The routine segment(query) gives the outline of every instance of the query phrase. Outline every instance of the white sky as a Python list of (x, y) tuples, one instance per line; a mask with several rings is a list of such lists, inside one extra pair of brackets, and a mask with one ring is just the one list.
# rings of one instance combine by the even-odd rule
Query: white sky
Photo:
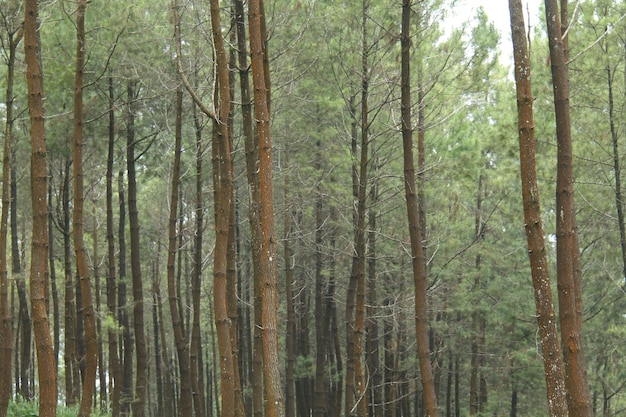
[[(509, 16), (508, 0), (457, 0), (456, 4), (453, 9), (449, 12), (449, 17), (454, 24), (470, 19), (481, 5), (487, 13), (490, 19), (495, 25), (501, 33), (501, 37), (500, 48), (505, 51), (505, 55), (511, 55), (510, 49), (511, 49), (510, 21)], [(530, 20), (525, 16), (525, 22), (527, 26), (530, 24), (532, 28), (536, 27), (539, 23), (539, 19), (544, 19), (543, 10), (543, 0), (522, 0), (525, 15), (528, 9), (530, 12)]]

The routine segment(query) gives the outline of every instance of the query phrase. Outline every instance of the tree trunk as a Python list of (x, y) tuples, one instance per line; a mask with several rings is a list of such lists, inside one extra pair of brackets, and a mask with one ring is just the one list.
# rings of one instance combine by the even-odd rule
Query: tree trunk
[(219, 2), (215, 0), (211, 0), (210, 4), (212, 32), (214, 41), (217, 70), (217, 80), (219, 95), (219, 103), (213, 126), (214, 130), (212, 147), (216, 241), (214, 252), (214, 302), (215, 316), (218, 338), (222, 395), (222, 417), (230, 417), (235, 416), (237, 402), (241, 400), (235, 397), (235, 368), (236, 364), (232, 356), (232, 348), (227, 296), (228, 243), (233, 180), (231, 176), (231, 153), (227, 120), (228, 122), (230, 107), (230, 90), (228, 68), (221, 25)]
[(74, 127), (72, 152), (74, 184), (73, 227), (73, 237), (81, 295), (86, 350), (85, 355), (85, 369), (83, 377), (83, 388), (78, 417), (88, 417), (91, 413), (95, 388), (98, 354), (98, 350), (94, 310), (92, 301), (89, 269), (83, 233), (84, 183), (82, 156), (83, 138), (83, 94), (85, 55), (85, 32), (84, 21), (86, 5), (86, 0), (79, 0), (78, 4), (76, 21), (77, 29), (76, 68), (74, 90)]
[[(21, 28), (16, 31), (8, 33), (8, 49), (7, 74), (5, 137), (2, 162), (2, 204), (0, 222), (0, 318), (1, 322), (0, 333), (1, 342), (0, 349), (2, 360), (0, 364), (0, 417), (6, 416), (7, 411), (12, 391), (12, 382), (13, 318), (9, 303), (9, 289), (7, 253), (8, 231), (8, 220), (11, 203), (10, 177), (11, 171), (13, 121), (13, 91), (16, 50), (23, 33)], [(30, 332), (30, 327), (26, 330)]]
[[(189, 355), (179, 306), (181, 294), (176, 284), (175, 269), (175, 263), (178, 246), (177, 217), (180, 177), (180, 162), (182, 150), (182, 110), (183, 96), (182, 83), (176, 89), (175, 109), (176, 113), (174, 157), (171, 181), (168, 251), (167, 266), (168, 297), (175, 344), (177, 352), (180, 376), (180, 411), (182, 417), (191, 417), (193, 413), (193, 405), (191, 383), (189, 371)], [(175, 33), (175, 42), (180, 43), (180, 22), (177, 18), (174, 23)], [(172, 7), (178, 7), (178, 3), (174, 0)], [(178, 17), (178, 13), (173, 14)]]
[(417, 344), (420, 371), (424, 396), (424, 408), (426, 417), (436, 417), (438, 414), (432, 367), (430, 360), (428, 318), (426, 270), (422, 239), (422, 232), (419, 219), (419, 210), (415, 185), (415, 170), (413, 160), (413, 149), (411, 111), (410, 72), (409, 68), (410, 54), (410, 38), (409, 31), (411, 10), (410, 5), (410, 0), (403, 0), (402, 16), (401, 57), (402, 75), (401, 86), (401, 109), (404, 164), (404, 177), (411, 249), (415, 298), (415, 320)]
[[(315, 246), (315, 294), (314, 301), (316, 350), (313, 413), (313, 417), (323, 417), (328, 415), (325, 386), (326, 368), (326, 354), (324, 334), (325, 332), (324, 325), (326, 322), (324, 306), (324, 292), (323, 257), (324, 253), (323, 244), (323, 225), (324, 221), (323, 214), (323, 197), (320, 185), (318, 185), (316, 190), (314, 215), (315, 217), (315, 230), (314, 234)], [(316, 145), (317, 150), (315, 167), (318, 175), (323, 175), (321, 169), (322, 149), (321, 142), (319, 139)], [(285, 260), (289, 267), (291, 263), (291, 253), (288, 259), (286, 252)], [(288, 208), (285, 214), (286, 219), (290, 219), (291, 212)], [(286, 285), (290, 286), (292, 281), (287, 281)], [(285, 240), (287, 246), (288, 236)], [(287, 184), (284, 191), (287, 192)], [(290, 220), (288, 226), (291, 227)]]
[(262, 416), (263, 404), (262, 372), (263, 362), (263, 346), (261, 342), (261, 322), (262, 300), (260, 296), (261, 282), (261, 271), (260, 267), (262, 256), (260, 240), (262, 235), (260, 218), (259, 174), (257, 170), (258, 158), (258, 145), (255, 138), (252, 114), (252, 106), (250, 90), (247, 45), (243, 0), (234, 0), (237, 34), (238, 58), (241, 98), (242, 124), (245, 147), (247, 180), (250, 193), (248, 219), (250, 225), (254, 291), (254, 324), (253, 329), (254, 337), (252, 363), (253, 370), (252, 377), (253, 414), (257, 417)]
[(125, 237), (126, 221), (126, 208), (123, 175), (123, 171), (120, 171), (118, 181), (119, 209), (119, 227), (118, 231), (119, 249), (119, 285), (118, 289), (119, 321), (120, 326), (123, 332), (123, 339), (120, 348), (120, 364), (123, 371), (120, 375), (121, 380), (120, 389), (120, 397), (121, 403), (120, 411), (122, 415), (126, 416), (130, 415), (130, 408), (133, 397), (132, 389), (133, 371), (133, 344), (129, 314), (130, 307), (127, 302), (126, 267), (126, 241)]
[(135, 103), (139, 94), (137, 82), (130, 80), (127, 84), (128, 113), (127, 128), (127, 149), (128, 195), (128, 206), (130, 231), (131, 269), (133, 291), (133, 318), (136, 358), (135, 392), (132, 407), (133, 417), (144, 417), (145, 409), (147, 389), (147, 367), (148, 369), (144, 323), (143, 288), (140, 251), (139, 221), (137, 203), (137, 193), (135, 159)]
[(380, 365), (380, 352), (379, 347), (380, 339), (379, 332), (377, 283), (378, 279), (377, 268), (377, 222), (378, 212), (372, 208), (378, 202), (378, 187), (376, 181), (372, 185), (370, 192), (369, 228), (368, 235), (368, 289), (367, 302), (368, 306), (367, 321), (367, 338), (366, 349), (368, 372), (369, 377), (370, 407), (369, 415), (373, 417), (382, 417), (383, 413), (382, 380), (382, 369)]
[(204, 207), (203, 198), (203, 159), (204, 147), (202, 137), (202, 127), (197, 110), (197, 106), (194, 103), (193, 114), (196, 138), (196, 176), (195, 180), (196, 190), (195, 225), (193, 252), (192, 275), (192, 289), (193, 319), (192, 323), (190, 361), (192, 380), (196, 380), (197, 389), (194, 395), (198, 397), (194, 402), (196, 416), (201, 417), (206, 416), (204, 388), (202, 345), (200, 322), (201, 302), (201, 288), (203, 260)]
[(509, 0), (515, 68), (515, 75), (517, 91), (518, 120), (522, 189), (524, 216), (530, 265), (535, 298), (536, 318), (540, 336), (548, 403), (549, 416), (567, 416), (567, 406), (562, 357), (551, 292), (540, 208), (535, 161), (533, 100), (531, 89), (530, 74), (530, 63), (525, 30), (521, 0)]
[(46, 302), (48, 226), (47, 203), (47, 179), (45, 134), (44, 121), (45, 117), (44, 106), (43, 77), (39, 55), (40, 48), (38, 36), (38, 0), (25, 0), (24, 42), (30, 125), (31, 149), (32, 225), (32, 241), (30, 287), (31, 305), (37, 355), (40, 392), (39, 393), (39, 417), (56, 417), (57, 393), (57, 377)]
[(582, 314), (581, 273), (573, 190), (573, 158), (569, 103), (569, 74), (567, 58), (567, 35), (562, 29), (562, 25), (567, 27), (566, 16), (567, 1), (561, 1), (561, 14), (556, 0), (545, 0), (546, 20), (549, 42), (556, 125), (557, 145), (557, 173), (556, 190), (557, 282), (559, 301), (559, 318), (562, 333), (561, 337), (565, 368), (565, 381), (570, 417), (589, 417), (591, 413), (591, 404), (582, 341)]
[(263, 370), (265, 417), (284, 417), (284, 404), (279, 367), (278, 346), (278, 294), (276, 262), (276, 238), (274, 224), (273, 189), (272, 180), (272, 149), (271, 145), (269, 104), (270, 100), (269, 72), (266, 53), (264, 31), (265, 21), (262, 0), (251, 0), (248, 4), (251, 61), (254, 90), (254, 104), (259, 147), (259, 187), (260, 205), (262, 261), (262, 314)]
[[(115, 130), (115, 122), (113, 76), (108, 76), (109, 88), (109, 108), (108, 143), (107, 160), (106, 183), (106, 229), (107, 251), (107, 305), (108, 313), (113, 320), (117, 323), (116, 284), (115, 245), (114, 229), (113, 206), (113, 174)], [(121, 380), (120, 375), (121, 371), (118, 353), (118, 345), (117, 330), (110, 327), (107, 333), (108, 337), (108, 355), (110, 375), (110, 400), (112, 413), (112, 417), (119, 417), (120, 413), (120, 384)]]

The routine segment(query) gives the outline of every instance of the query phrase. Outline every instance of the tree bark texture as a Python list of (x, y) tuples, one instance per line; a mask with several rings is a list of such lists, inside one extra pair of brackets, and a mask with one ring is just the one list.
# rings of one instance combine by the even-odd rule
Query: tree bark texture
[(520, 164), (525, 227), (535, 300), (536, 319), (539, 331), (544, 367), (544, 377), (546, 383), (549, 415), (555, 417), (568, 415), (562, 355), (553, 303), (547, 263), (536, 170), (533, 103), (531, 87), (531, 69), (521, 0), (509, 0), (517, 95), (519, 144), (520, 150)]
[(582, 342), (582, 316), (581, 273), (573, 190), (573, 158), (569, 100), (569, 74), (567, 58), (567, 37), (562, 30), (562, 24), (566, 25), (566, 1), (561, 1), (561, 14), (556, 0), (545, 0), (546, 20), (548, 35), (553, 88), (556, 125), (557, 147), (557, 174), (556, 189), (557, 283), (559, 303), (559, 318), (561, 326), (561, 337), (565, 368), (565, 376), (569, 415), (573, 417), (589, 417), (592, 411)]
[(260, 203), (262, 262), (262, 317), (263, 369), (265, 417), (284, 417), (284, 403), (279, 366), (278, 347), (278, 285), (276, 261), (277, 254), (274, 221), (272, 170), (272, 150), (270, 132), (269, 95), (269, 67), (263, 63), (267, 58), (264, 42), (266, 38), (263, 29), (265, 22), (262, 0), (251, 0), (248, 4), (251, 61), (254, 92), (254, 107), (258, 138), (259, 160), (259, 187)]
[(84, 121), (83, 110), (83, 96), (85, 53), (85, 22), (86, 0), (79, 0), (76, 17), (77, 44), (76, 49), (76, 67), (74, 87), (74, 121), (72, 155), (73, 163), (74, 191), (73, 220), (73, 237), (81, 295), (85, 342), (85, 365), (83, 377), (83, 388), (78, 417), (88, 417), (91, 413), (95, 387), (98, 353), (98, 344), (96, 330), (94, 309), (92, 301), (89, 269), (83, 233), (84, 187), (83, 162), (83, 125)]
[(24, 40), (29, 113), (30, 117), (31, 160), (32, 226), (32, 242), (30, 284), (30, 293), (33, 323), (37, 355), (40, 392), (39, 397), (39, 417), (56, 417), (57, 393), (57, 376), (46, 302), (48, 232), (47, 183), (47, 170), (44, 121), (45, 117), (44, 105), (43, 76), (39, 57), (38, 20), (38, 0), (25, 0)]
[(214, 129), (212, 145), (216, 244), (215, 242), (213, 273), (214, 277), (214, 298), (215, 320), (217, 329), (222, 388), (222, 417), (228, 417), (235, 416), (236, 406), (238, 400), (235, 395), (235, 368), (236, 364), (232, 356), (231, 327), (228, 314), (227, 289), (228, 247), (229, 228), (233, 182), (231, 167), (231, 153), (227, 123), (230, 110), (230, 91), (228, 65), (221, 28), (219, 2), (215, 0), (210, 0), (211, 22), (217, 69), (218, 103), (216, 103), (216, 112), (213, 124)]
[[(7, 73), (5, 138), (4, 142), (2, 164), (2, 204), (0, 220), (0, 336), (2, 340), (0, 346), (2, 361), (0, 365), (0, 417), (6, 416), (7, 411), (12, 391), (12, 382), (13, 320), (12, 313), (9, 305), (8, 256), (8, 221), (11, 204), (11, 167), (13, 122), (13, 109), (14, 95), (13, 91), (15, 67), (15, 58), (17, 47), (23, 34), (21, 27), (15, 33), (8, 33), (8, 49)], [(30, 327), (26, 330), (30, 333)]]
[[(117, 323), (117, 305), (116, 301), (117, 293), (115, 254), (115, 242), (114, 229), (113, 206), (114, 147), (115, 135), (115, 123), (113, 78), (109, 76), (108, 80), (109, 92), (109, 110), (107, 163), (106, 180), (106, 230), (107, 252), (107, 279), (106, 283), (107, 291), (107, 312)], [(118, 417), (120, 413), (120, 376), (121, 370), (118, 352), (118, 332), (110, 327), (107, 333), (108, 337), (108, 355), (110, 374), (110, 399), (111, 403), (112, 417)]]
[(419, 210), (416, 189), (415, 169), (413, 159), (413, 149), (411, 111), (410, 68), (410, 38), (409, 33), (411, 9), (411, 0), (403, 0), (402, 11), (401, 60), (401, 110), (404, 165), (404, 178), (408, 221), (410, 238), (415, 298), (415, 320), (418, 356), (424, 399), (424, 412), (426, 417), (437, 417), (438, 413), (436, 396), (430, 354), (427, 296), (426, 268), (422, 242), (422, 233), (419, 218)]

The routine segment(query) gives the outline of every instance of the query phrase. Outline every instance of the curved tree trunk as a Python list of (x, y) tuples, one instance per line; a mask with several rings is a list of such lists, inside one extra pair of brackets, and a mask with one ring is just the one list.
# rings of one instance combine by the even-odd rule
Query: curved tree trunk
[(39, 397), (39, 417), (56, 417), (57, 393), (57, 376), (55, 366), (54, 353), (48, 319), (46, 298), (48, 227), (47, 188), (46, 149), (45, 145), (43, 76), (39, 57), (38, 22), (38, 0), (25, 0), (24, 43), (30, 120), (31, 156), (32, 218), (32, 241), (30, 287), (31, 305), (37, 355), (40, 392)]
[(518, 120), (518, 127), (520, 150), (520, 163), (525, 224), (531, 270), (535, 297), (536, 317), (540, 336), (547, 393), (549, 415), (554, 417), (568, 415), (561, 348), (557, 329), (550, 285), (539, 199), (535, 160), (533, 100), (531, 89), (529, 52), (527, 47), (522, 4), (521, 0), (509, 0), (517, 92)]
[(424, 399), (424, 411), (426, 417), (437, 417), (438, 413), (432, 368), (430, 357), (428, 319), (426, 269), (422, 240), (422, 231), (420, 226), (418, 200), (416, 190), (415, 169), (413, 159), (413, 149), (411, 111), (410, 74), (409, 66), (410, 56), (410, 40), (409, 31), (411, 10), (410, 5), (410, 0), (403, 0), (402, 12), (401, 61), (401, 109), (404, 164), (404, 176), (408, 222), (409, 226), (415, 297), (415, 320), (418, 356)]

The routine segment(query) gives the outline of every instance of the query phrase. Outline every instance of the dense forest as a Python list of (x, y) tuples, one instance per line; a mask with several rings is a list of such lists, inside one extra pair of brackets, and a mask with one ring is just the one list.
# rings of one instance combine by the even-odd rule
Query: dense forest
[[(626, 233), (621, 169), (626, 153), (626, 3), (607, 0), (548, 0), (535, 12), (520, 0), (508, 0), (510, 31), (500, 32), (482, 7), (458, 20), (455, 0), (338, 1), (312, 0), (108, 0), (0, 0), (2, 163), (0, 234), (0, 415), (56, 416), (60, 409), (80, 416), (199, 417), (617, 416), (626, 414)], [(540, 23), (528, 25), (527, 13), (540, 15)]]

